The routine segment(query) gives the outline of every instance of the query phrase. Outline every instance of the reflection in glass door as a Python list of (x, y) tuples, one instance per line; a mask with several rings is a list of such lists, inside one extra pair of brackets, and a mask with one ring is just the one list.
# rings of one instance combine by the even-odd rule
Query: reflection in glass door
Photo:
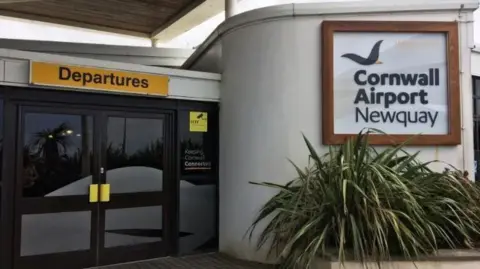
[(15, 236), (18, 243), (16, 268), (66, 268), (74, 262), (81, 266), (89, 266), (94, 265), (94, 248), (97, 240), (91, 235), (95, 233), (96, 214), (95, 205), (89, 202), (89, 186), (99, 180), (93, 171), (95, 166), (93, 116), (81, 111), (29, 108), (23, 108), (20, 130), (20, 142), (17, 148), (17, 182), (16, 225), (19, 229)]
[(171, 156), (173, 149), (172, 117), (169, 113), (159, 115), (114, 113), (106, 115), (100, 112), (52, 108), (23, 107), (21, 111), (21, 123), (19, 129), (19, 142), (17, 146), (17, 160), (15, 226), (20, 228), (15, 232), (15, 269), (32, 268), (62, 269), (67, 268), (82, 268), (159, 257), (167, 254), (167, 246), (174, 244), (172, 219), (165, 218), (174, 215), (174, 209), (171, 205), (176, 185), (170, 180), (174, 165)]
[[(104, 234), (101, 245), (100, 254), (102, 264), (132, 260), (144, 259), (162, 256), (165, 248), (164, 201), (165, 171), (164, 167), (166, 138), (165, 133), (166, 120), (163, 116), (153, 117), (141, 115), (121, 115), (112, 115), (106, 118), (106, 132), (104, 158), (104, 180), (110, 196), (108, 202), (100, 204), (101, 210), (104, 220)], [(130, 254), (123, 256), (117, 255), (123, 251)]]

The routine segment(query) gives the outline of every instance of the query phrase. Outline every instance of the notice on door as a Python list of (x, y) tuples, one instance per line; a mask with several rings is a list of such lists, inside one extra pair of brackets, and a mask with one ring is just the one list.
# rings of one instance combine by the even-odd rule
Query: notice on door
[(195, 112), (191, 111), (190, 114), (189, 124), (189, 128), (190, 132), (207, 132), (208, 130), (208, 113), (206, 112)]
[(192, 149), (186, 148), (184, 151), (184, 170), (194, 171), (203, 170), (211, 170), (212, 165), (211, 162), (207, 158), (203, 149)]

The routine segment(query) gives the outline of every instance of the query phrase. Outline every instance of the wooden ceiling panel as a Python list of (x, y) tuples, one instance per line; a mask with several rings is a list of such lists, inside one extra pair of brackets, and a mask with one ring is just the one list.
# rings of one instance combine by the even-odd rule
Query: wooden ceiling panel
[(49, 22), (56, 22), (73, 26), (84, 27), (122, 33), (138, 33), (138, 35), (149, 36), (159, 28), (164, 28), (172, 23), (172, 19), (181, 17), (206, 0), (33, 0), (28, 2), (10, 3), (0, 3), (0, 15), (10, 16)]

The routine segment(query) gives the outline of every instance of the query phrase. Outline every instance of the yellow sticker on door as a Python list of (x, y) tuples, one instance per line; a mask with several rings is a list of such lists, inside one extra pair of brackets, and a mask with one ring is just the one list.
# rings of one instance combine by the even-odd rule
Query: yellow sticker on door
[(190, 132), (207, 132), (208, 130), (208, 113), (204, 112), (195, 112), (191, 111), (190, 114), (190, 122), (189, 124), (190, 128)]

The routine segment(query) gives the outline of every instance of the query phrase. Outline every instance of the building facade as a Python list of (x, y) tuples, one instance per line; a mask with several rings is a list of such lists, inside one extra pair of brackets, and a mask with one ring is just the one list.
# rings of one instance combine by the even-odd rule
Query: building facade
[[(247, 260), (268, 261), (264, 250), (256, 250), (256, 234), (250, 239), (245, 235), (262, 204), (274, 194), (272, 190), (256, 187), (251, 182), (267, 181), (284, 184), (295, 176), (295, 170), (286, 160), (291, 159), (301, 166), (307, 165), (308, 153), (302, 134), (322, 153), (367, 127), (383, 129), (392, 136), (378, 136), (372, 141), (380, 147), (401, 142), (411, 136), (421, 134), (407, 149), (419, 152), (422, 160), (440, 160), (475, 176), (478, 146), (477, 89), (480, 85), (480, 62), (473, 41), (473, 11), (479, 7), (477, 0), (405, 1), (394, 5), (388, 1), (292, 4), (254, 10), (226, 19), (187, 60), (180, 69), (148, 66), (144, 57), (116, 56), (106, 53), (101, 60), (82, 56), (73, 49), (66, 55), (59, 55), (54, 51), (0, 49), (1, 203), (1, 268), (79, 268), (173, 255), (181, 255), (216, 250)], [(154, 62), (163, 63), (165, 59), (157, 55)], [(436, 164), (433, 169), (444, 169), (444, 165)], [(137, 56), (149, 53), (137, 51)]]

